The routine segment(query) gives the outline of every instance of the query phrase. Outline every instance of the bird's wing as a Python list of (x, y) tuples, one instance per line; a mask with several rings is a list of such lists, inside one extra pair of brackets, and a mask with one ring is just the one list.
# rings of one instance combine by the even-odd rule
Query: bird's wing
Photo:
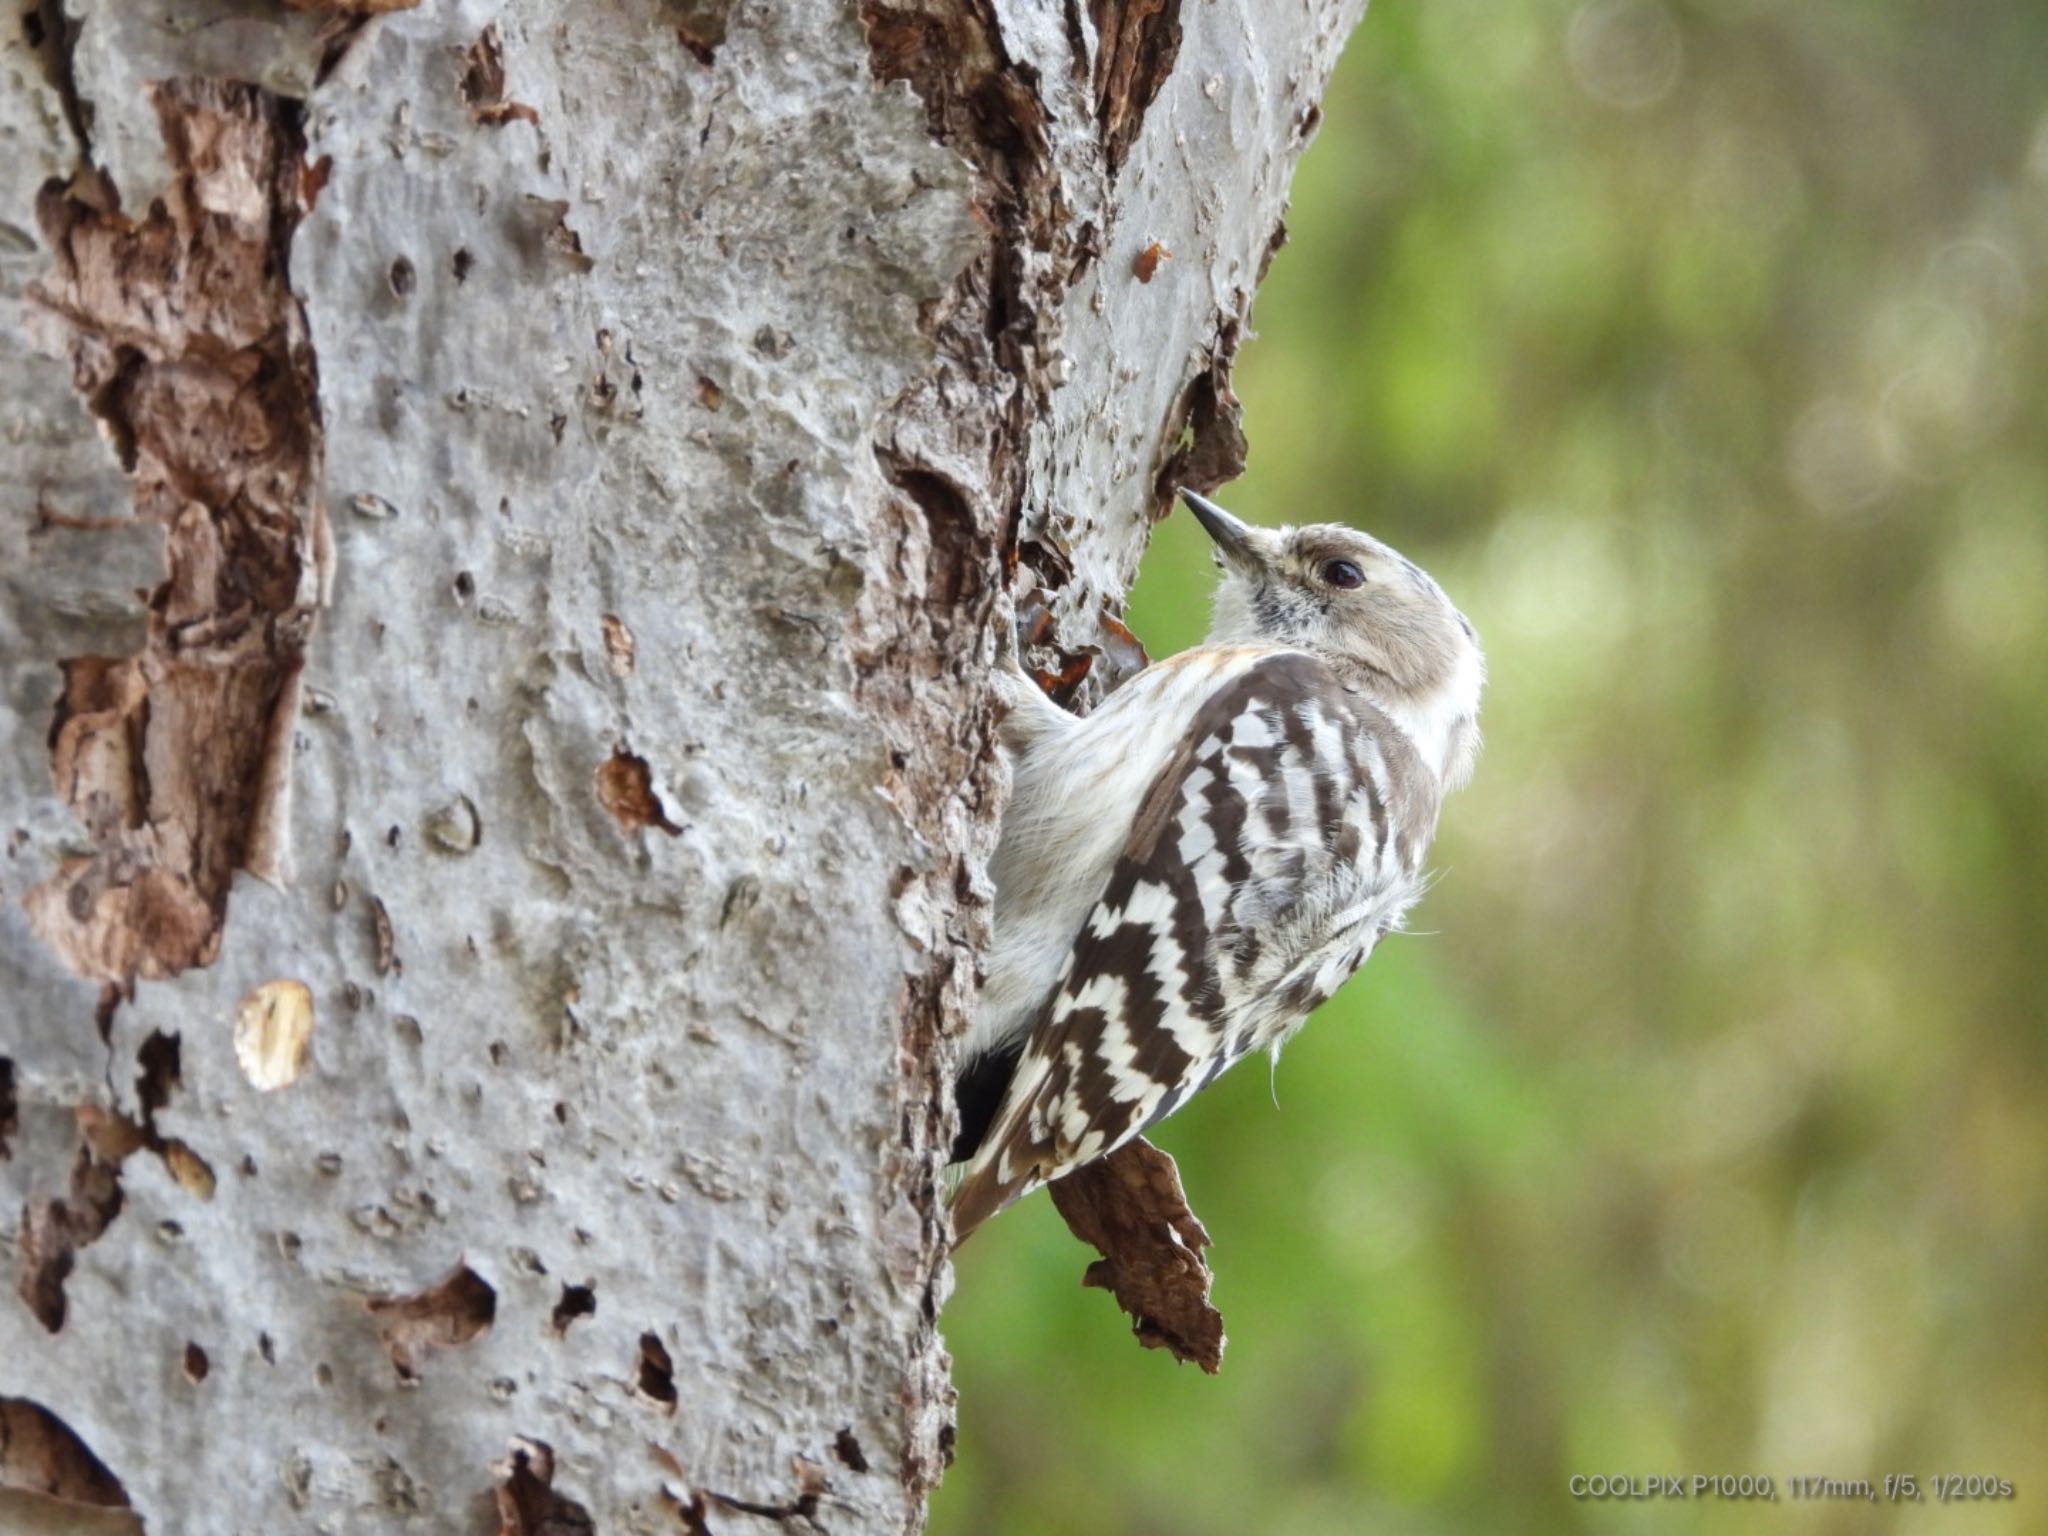
[(1106, 885), (1073, 943), (1060, 983), (1024, 1048), (994, 1123), (963, 1177), (952, 1208), (960, 1238), (1022, 1194), (1118, 1147), (1170, 1112), (1248, 1050), (1271, 1043), (1272, 1023), (1297, 1022), (1350, 974), (1377, 938), (1391, 888), (1383, 872), (1408, 862), (1396, 851), (1382, 778), (1386, 765), (1371, 724), (1384, 718), (1345, 690), (1325, 666), (1304, 654), (1275, 653), (1220, 685), (1205, 702), (1148, 791)]

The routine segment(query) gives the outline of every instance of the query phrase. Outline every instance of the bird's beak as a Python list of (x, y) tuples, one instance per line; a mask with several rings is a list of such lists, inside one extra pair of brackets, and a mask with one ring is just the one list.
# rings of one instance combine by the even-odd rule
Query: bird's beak
[(1213, 541), (1224, 562), (1244, 575), (1254, 577), (1263, 573), (1265, 564), (1256, 545), (1257, 533), (1255, 529), (1213, 502), (1185, 487), (1181, 487), (1178, 493)]

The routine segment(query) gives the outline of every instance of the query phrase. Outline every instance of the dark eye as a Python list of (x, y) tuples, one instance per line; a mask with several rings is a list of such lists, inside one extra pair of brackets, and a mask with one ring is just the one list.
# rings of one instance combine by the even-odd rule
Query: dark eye
[(1366, 578), (1360, 567), (1354, 562), (1343, 559), (1333, 559), (1324, 563), (1321, 569), (1321, 577), (1330, 586), (1341, 589), (1354, 589), (1364, 584)]

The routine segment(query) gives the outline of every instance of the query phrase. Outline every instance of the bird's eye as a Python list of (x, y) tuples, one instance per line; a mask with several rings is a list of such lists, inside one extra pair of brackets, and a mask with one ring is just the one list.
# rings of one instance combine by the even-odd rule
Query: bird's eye
[(1321, 569), (1322, 579), (1330, 586), (1341, 589), (1354, 589), (1364, 584), (1366, 578), (1360, 567), (1354, 562), (1343, 559), (1334, 559), (1324, 563)]

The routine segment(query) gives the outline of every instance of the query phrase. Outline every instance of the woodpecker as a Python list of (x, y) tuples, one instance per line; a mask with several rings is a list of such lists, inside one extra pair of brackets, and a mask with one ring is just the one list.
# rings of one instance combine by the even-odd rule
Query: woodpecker
[(1221, 572), (1207, 641), (1144, 669), (1085, 718), (1062, 711), (1008, 657), (996, 682), (1013, 789), (992, 864), (994, 941), (980, 1010), (965, 1039), (954, 1160), (967, 1162), (952, 1205), (957, 1241), (1019, 1197), (1126, 1144), (1251, 1052), (1278, 1050), (1395, 929), (1423, 890), (1425, 860), (1444, 796), (1471, 775), (1485, 661), (1474, 629), (1427, 573), (1381, 542), (1343, 524), (1258, 529), (1186, 489), (1179, 494), (1211, 538)]

